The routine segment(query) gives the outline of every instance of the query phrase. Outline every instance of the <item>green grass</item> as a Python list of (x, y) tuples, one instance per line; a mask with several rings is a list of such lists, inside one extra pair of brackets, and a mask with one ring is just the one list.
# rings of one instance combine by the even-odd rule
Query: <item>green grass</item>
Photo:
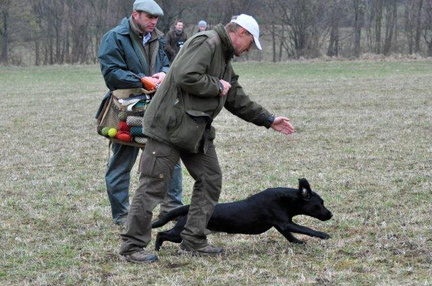
[[(296, 128), (296, 133), (288, 137), (245, 122), (224, 111), (214, 122), (217, 129), (216, 143), (224, 178), (221, 201), (239, 200), (268, 187), (297, 186), (297, 178), (306, 177), (334, 214), (333, 219), (324, 223), (308, 217), (296, 217), (297, 222), (331, 234), (332, 238), (326, 241), (299, 235), (307, 245), (291, 245), (275, 229), (258, 236), (216, 234), (210, 236), (211, 243), (225, 247), (226, 254), (217, 258), (193, 258), (177, 256), (177, 245), (167, 242), (159, 253), (160, 262), (149, 265), (137, 265), (123, 262), (118, 255), (121, 229), (111, 224), (109, 204), (104, 185), (104, 174), (108, 153), (107, 140), (97, 135), (94, 115), (105, 90), (98, 66), (0, 67), (1, 98), (0, 177), (1, 184), (0, 215), (0, 285), (353, 285), (432, 285), (432, 229), (430, 225), (432, 206), (432, 60), (403, 61), (387, 61), (317, 61), (278, 63), (236, 63), (235, 67), (244, 88), (250, 96), (276, 114), (288, 116)], [(192, 181), (184, 169), (184, 201), (189, 203)], [(134, 175), (131, 190), (132, 195), (137, 185), (138, 176)]]

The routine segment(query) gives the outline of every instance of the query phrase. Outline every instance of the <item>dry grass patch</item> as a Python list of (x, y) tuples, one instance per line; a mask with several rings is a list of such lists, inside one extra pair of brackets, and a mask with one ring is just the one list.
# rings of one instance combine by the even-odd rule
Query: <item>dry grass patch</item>
[[(108, 152), (106, 140), (95, 133), (94, 115), (105, 88), (97, 66), (65, 66), (30, 68), (0, 68), (2, 108), (0, 127), (3, 132), (0, 138), (1, 221), (0, 284), (11, 285), (252, 285), (432, 285), (432, 254), (430, 218), (431, 209), (432, 123), (432, 60), (404, 61), (389, 61), (258, 63), (235, 63), (242, 84), (250, 96), (276, 114), (290, 117), (298, 132), (288, 137), (247, 123), (224, 111), (215, 121), (219, 159), (224, 173), (222, 201), (239, 200), (268, 187), (283, 186), (296, 186), (298, 177), (306, 177), (334, 214), (334, 218), (326, 223), (305, 217), (296, 218), (297, 222), (331, 234), (333, 238), (324, 241), (298, 235), (307, 245), (291, 245), (275, 229), (256, 236), (217, 234), (210, 236), (211, 242), (226, 248), (226, 255), (216, 258), (177, 257), (177, 245), (166, 242), (159, 254), (160, 262), (149, 265), (136, 265), (123, 262), (118, 255), (120, 229), (111, 224), (109, 205), (104, 186), (104, 171)], [(192, 182), (184, 169), (184, 201), (189, 202)], [(138, 183), (135, 175), (131, 193)]]

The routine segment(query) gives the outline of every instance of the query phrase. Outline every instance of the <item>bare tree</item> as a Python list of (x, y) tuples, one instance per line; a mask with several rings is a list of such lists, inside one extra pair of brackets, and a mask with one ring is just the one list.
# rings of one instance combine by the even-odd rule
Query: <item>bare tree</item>
[(390, 54), (394, 37), (397, 20), (397, 0), (388, 0), (387, 2), (386, 0), (386, 5), (384, 6), (385, 14), (385, 24), (386, 22), (385, 31), (385, 37), (383, 50), (383, 54), (386, 55), (386, 56)]
[(374, 13), (374, 21), (375, 41), (375, 53), (380, 55), (381, 51), (381, 32), (382, 26), (383, 6), (383, 0), (376, 0), (374, 6), (373, 5)]
[(339, 55), (339, 47), (340, 33), (339, 33), (341, 18), (342, 18), (343, 10), (342, 1), (338, 0), (328, 1), (328, 13), (327, 18), (328, 24), (330, 31), (330, 35), (329, 44), (327, 50), (327, 56), (334, 57)]
[(415, 52), (418, 53), (420, 52), (420, 48), (421, 30), (421, 14), (423, 6), (423, 0), (418, 0), (416, 12), (417, 12), (416, 16), (415, 39)]
[(361, 33), (364, 23), (365, 8), (366, 4), (364, 0), (353, 0), (354, 16), (354, 55), (357, 59), (360, 55), (361, 47)]
[(10, 0), (1, 0), (0, 3), (1, 16), (0, 23), (1, 23), (0, 32), (1, 45), (0, 50), (1, 50), (0, 61), (1, 64), (8, 64), (9, 60), (8, 50), (9, 46), (9, 20), (10, 22), (9, 12), (11, 5), (12, 1)]
[(287, 37), (284, 36), (284, 41), (280, 41), (288, 51), (290, 46), (293, 46), (294, 57), (315, 57), (319, 55), (319, 48), (321, 32), (320, 29), (319, 24), (322, 20), (321, 15), (322, 9), (325, 4), (321, 1), (313, 0), (275, 0), (270, 3), (274, 8), (275, 13), (271, 16), (280, 18), (280, 24), (286, 28), (283, 34), (287, 33)]
[(427, 47), (427, 56), (431, 57), (432, 55), (432, 1), (427, 1), (425, 6), (424, 8), (424, 12), (422, 16), (422, 31), (423, 37)]
[[(405, 0), (405, 11), (404, 16), (405, 24), (404, 29), (408, 45), (408, 54), (416, 53), (420, 53), (420, 45), (422, 25), (421, 18), (423, 7), (423, 0)], [(430, 1), (427, 1), (427, 5), (430, 5)]]
[[(271, 54), (267, 54), (272, 61), (279, 61), (289, 58), (316, 58), (324, 53), (330, 56), (351, 56), (358, 57), (363, 53), (370, 52), (387, 55), (393, 52), (432, 55), (432, 0), (424, 0), (261, 0), (157, 0), (166, 14), (160, 19), (158, 27), (165, 32), (169, 30), (176, 19), (181, 18), (186, 24), (186, 31), (189, 35), (197, 33), (196, 26), (199, 20), (206, 20), (210, 29), (219, 23), (227, 23), (233, 15), (244, 13), (252, 15), (259, 21), (263, 44)], [(27, 5), (20, 5), (18, 1), (0, 0), (0, 64), (31, 64), (96, 63), (101, 37), (110, 29), (117, 25), (123, 17), (131, 16), (133, 0), (29, 0)], [(266, 53), (251, 51), (242, 60), (260, 60)]]
[(194, 6), (193, 1), (187, 0), (182, 1), (180, 0), (161, 0), (160, 2), (161, 6), (164, 11), (164, 16), (159, 20), (158, 27), (166, 34), (171, 28), (176, 20), (183, 20), (184, 13), (187, 9), (191, 9)]
[(89, 31), (91, 26), (90, 23), (91, 16), (96, 12), (91, 9), (89, 2), (85, 2), (78, 0), (69, 0), (67, 8), (67, 20), (68, 22), (67, 26), (70, 27), (70, 39), (71, 43), (70, 58), (70, 62), (75, 63), (86, 63), (88, 58), (88, 53), (90, 52), (88, 48), (91, 43), (91, 34), (87, 31)]
[(262, 25), (261, 32), (266, 31), (270, 34), (271, 39), (272, 59), (273, 63), (281, 60), (283, 51), (283, 43), (287, 40), (284, 36), (283, 29), (281, 29), (281, 18), (279, 17), (280, 7), (276, 1), (269, 0), (265, 0), (263, 3), (263, 8), (269, 12), (263, 15), (264, 25)]
[(33, 0), (33, 10), (38, 33), (34, 38), (36, 45), (36, 64), (49, 64), (62, 63), (64, 56), (64, 50), (62, 47), (64, 43), (65, 32), (65, 28), (63, 20), (65, 19), (65, 7), (64, 0)]

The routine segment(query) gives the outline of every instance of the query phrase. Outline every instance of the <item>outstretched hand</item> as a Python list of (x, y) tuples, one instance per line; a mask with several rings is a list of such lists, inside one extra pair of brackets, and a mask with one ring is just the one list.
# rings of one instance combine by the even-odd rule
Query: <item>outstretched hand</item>
[(290, 123), (288, 118), (279, 116), (280, 117), (276, 117), (271, 126), (271, 128), (286, 135), (292, 134), (294, 132), (294, 128), (292, 124)]

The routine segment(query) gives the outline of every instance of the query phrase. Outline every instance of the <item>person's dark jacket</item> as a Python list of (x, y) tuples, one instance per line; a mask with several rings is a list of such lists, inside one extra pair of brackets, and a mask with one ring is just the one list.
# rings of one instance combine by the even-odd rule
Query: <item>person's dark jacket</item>
[(171, 62), (172, 61), (173, 61), (176, 56), (181, 48), (187, 40), (187, 34), (183, 31), (180, 32), (175, 30), (172, 30), (166, 34), (166, 42), (165, 51)]
[(112, 91), (118, 89), (141, 88), (142, 84), (140, 80), (143, 76), (150, 76), (158, 72), (168, 72), (170, 63), (164, 51), (165, 40), (162, 33), (156, 29), (152, 32), (149, 42), (149, 47), (151, 58), (149, 63), (144, 56), (144, 49), (142, 43), (142, 35), (139, 34), (130, 18), (123, 18), (120, 24), (105, 34), (101, 41), (99, 52), (99, 60), (103, 77), (108, 88)]
[[(212, 119), (216, 117), (224, 107), (236, 116), (260, 126), (270, 127), (271, 123), (268, 119), (271, 115), (265, 108), (251, 100), (245, 93), (238, 82), (238, 78), (233, 69), (231, 63), (234, 52), (231, 40), (223, 25), (219, 24), (212, 30), (196, 34), (187, 41), (172, 64), (170, 70), (155, 95), (144, 117), (144, 134), (156, 140), (182, 148), (178, 142), (178, 136), (190, 136), (184, 140), (190, 139), (193, 146), (197, 145), (201, 139), (212, 140), (215, 136), (215, 131), (213, 127), (204, 135), (200, 134), (197, 138), (194, 130), (200, 124), (192, 125), (188, 131), (184, 129), (189, 125), (185, 123), (186, 113), (193, 119), (204, 120), (206, 115), (210, 119), (206, 121), (210, 125)], [(231, 89), (226, 96), (219, 96), (219, 78), (232, 83)]]

